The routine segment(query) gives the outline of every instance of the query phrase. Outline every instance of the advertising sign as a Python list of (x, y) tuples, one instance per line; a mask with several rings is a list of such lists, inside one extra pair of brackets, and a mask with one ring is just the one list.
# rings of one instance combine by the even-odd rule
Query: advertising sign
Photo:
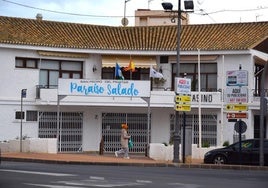
[(226, 74), (226, 78), (227, 78), (226, 82), (227, 86), (248, 86), (248, 72), (245, 70), (235, 70), (231, 71), (227, 71)]
[(175, 80), (175, 84), (176, 94), (191, 94), (191, 79), (186, 78), (182, 78), (176, 77)]
[(226, 95), (225, 95), (226, 97), (225, 102), (228, 103), (247, 103), (248, 101), (248, 89), (247, 87), (231, 86), (226, 88)]
[(58, 82), (58, 95), (69, 95), (88, 96), (102, 96), (123, 97), (150, 97), (150, 81), (124, 80), (94, 80), (72, 79), (59, 79)]

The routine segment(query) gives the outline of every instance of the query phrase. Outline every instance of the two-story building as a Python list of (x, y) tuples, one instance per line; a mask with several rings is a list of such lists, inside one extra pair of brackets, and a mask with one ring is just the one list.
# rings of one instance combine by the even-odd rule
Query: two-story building
[[(176, 66), (177, 26), (169, 26), (113, 27), (30, 19), (26, 19), (0, 16), (0, 53), (1, 71), (0, 110), (0, 141), (18, 138), (22, 132), (23, 137), (44, 138), (59, 138), (59, 151), (98, 151), (101, 138), (104, 137), (104, 144), (106, 152), (113, 152), (120, 147), (119, 135), (121, 123), (127, 122), (129, 126), (129, 131), (135, 143), (132, 152), (144, 152), (147, 143), (170, 143), (174, 129), (174, 95), (174, 79), (176, 75)], [(259, 137), (260, 111), (260, 80), (264, 66), (267, 62), (268, 52), (268, 22), (249, 23), (209, 24), (205, 25), (183, 25), (181, 32), (180, 71), (182, 78), (186, 72), (186, 77), (191, 79), (191, 111), (186, 112), (186, 125), (192, 127), (192, 143), (198, 144), (200, 139), (202, 143), (208, 143), (212, 146), (221, 146), (224, 141), (235, 142), (238, 134), (235, 129), (232, 113), (238, 112), (233, 102), (242, 102), (247, 108), (238, 109), (247, 115), (241, 118), (247, 126), (242, 138), (252, 138)], [(115, 80), (115, 66), (117, 62), (125, 78), (125, 84), (129, 80), (133, 81), (146, 80), (151, 83), (150, 96), (145, 99), (141, 97), (101, 96), (77, 96), (69, 95), (61, 96), (58, 92), (58, 84), (59, 78), (96, 82), (104, 80)], [(164, 80), (150, 79), (149, 74), (151, 65), (164, 75)], [(128, 66), (130, 61), (134, 62), (135, 72), (124, 71), (124, 67)], [(182, 113), (179, 113), (179, 120), (182, 125)], [(265, 119), (265, 138), (268, 134)], [(25, 116), (22, 121), (20, 112), (24, 112)], [(240, 66), (244, 73), (241, 77), (239, 70)], [(20, 94), (26, 88), (26, 96)]]

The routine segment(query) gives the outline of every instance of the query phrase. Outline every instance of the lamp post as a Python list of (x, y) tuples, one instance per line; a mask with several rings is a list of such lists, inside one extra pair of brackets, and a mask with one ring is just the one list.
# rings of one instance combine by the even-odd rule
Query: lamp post
[(21, 105), (20, 120), (20, 152), (22, 152), (22, 120), (24, 119), (23, 106), (23, 98), (26, 98), (26, 93), (27, 89), (22, 89), (21, 92)]
[(128, 24), (128, 19), (126, 17), (126, 3), (130, 1), (131, 0), (125, 0), (124, 3), (124, 16), (122, 20), (121, 19), (121, 23), (123, 26), (127, 26)]
[[(180, 77), (180, 41), (181, 23), (181, 12), (182, 14), (181, 5), (181, 0), (178, 0), (178, 5), (177, 16), (177, 40), (176, 59), (177, 63), (176, 64), (176, 77)], [(180, 130), (179, 117), (179, 113), (176, 109), (175, 114), (175, 126), (173, 139), (174, 143), (174, 151), (173, 155), (174, 155), (173, 161), (174, 163), (178, 163), (179, 161), (180, 141)], [(173, 6), (171, 3), (165, 2), (161, 4), (165, 11), (175, 12), (172, 10)], [(189, 9), (193, 10), (194, 6), (193, 5), (193, 1), (191, 0), (184, 0), (184, 5), (186, 10)]]
[(264, 123), (265, 117), (267, 113), (267, 98), (265, 98), (265, 91), (264, 86), (265, 88), (265, 82), (267, 78), (268, 74), (268, 67), (267, 62), (264, 67), (264, 68), (261, 79), (261, 88), (260, 105), (260, 139), (260, 147), (259, 164), (260, 166), (264, 166)]

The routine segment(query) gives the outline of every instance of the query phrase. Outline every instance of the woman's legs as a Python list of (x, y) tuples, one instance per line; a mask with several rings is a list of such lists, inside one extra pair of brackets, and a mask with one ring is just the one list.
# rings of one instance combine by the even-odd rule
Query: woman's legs
[(115, 156), (118, 157), (119, 154), (124, 154), (124, 158), (129, 158), (128, 152), (129, 154), (129, 149), (127, 148), (123, 148), (121, 149), (120, 150), (115, 152)]

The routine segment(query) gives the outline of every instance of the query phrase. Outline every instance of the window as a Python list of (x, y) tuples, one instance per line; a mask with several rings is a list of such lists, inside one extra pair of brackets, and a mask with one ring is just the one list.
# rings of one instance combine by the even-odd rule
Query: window
[(80, 79), (82, 78), (83, 70), (83, 62), (79, 61), (71, 61), (53, 60), (42, 60), (40, 64), (39, 84), (43, 86), (43, 87), (52, 88), (57, 87), (58, 83), (58, 78), (65, 78)]
[(36, 111), (26, 111), (26, 121), (37, 121), (38, 119), (38, 112)]
[(22, 111), (16, 111), (15, 114), (15, 119), (24, 119), (25, 115), (24, 111), (20, 112)]
[[(217, 89), (217, 64), (215, 63), (202, 63), (200, 66), (200, 73), (201, 83), (200, 81), (201, 87), (201, 91), (216, 91)], [(191, 79), (192, 83), (191, 82), (192, 91), (198, 91), (198, 64), (194, 63), (181, 63), (180, 66), (180, 76), (183, 77), (184, 75), (184, 73), (186, 73), (186, 77)], [(172, 64), (173, 76), (173, 81), (176, 74), (176, 64)], [(174, 83), (172, 83), (172, 88), (174, 85)]]
[(169, 59), (169, 57), (167, 56), (160, 56), (160, 64), (167, 64)]
[(18, 68), (30, 68), (34, 69), (38, 68), (38, 59), (36, 59), (22, 58), (16, 57), (15, 62), (15, 67)]
[(102, 79), (111, 79), (109, 80), (114, 79), (115, 75), (115, 68), (112, 68), (108, 67), (110, 68), (105, 67), (103, 68), (102, 69)]

